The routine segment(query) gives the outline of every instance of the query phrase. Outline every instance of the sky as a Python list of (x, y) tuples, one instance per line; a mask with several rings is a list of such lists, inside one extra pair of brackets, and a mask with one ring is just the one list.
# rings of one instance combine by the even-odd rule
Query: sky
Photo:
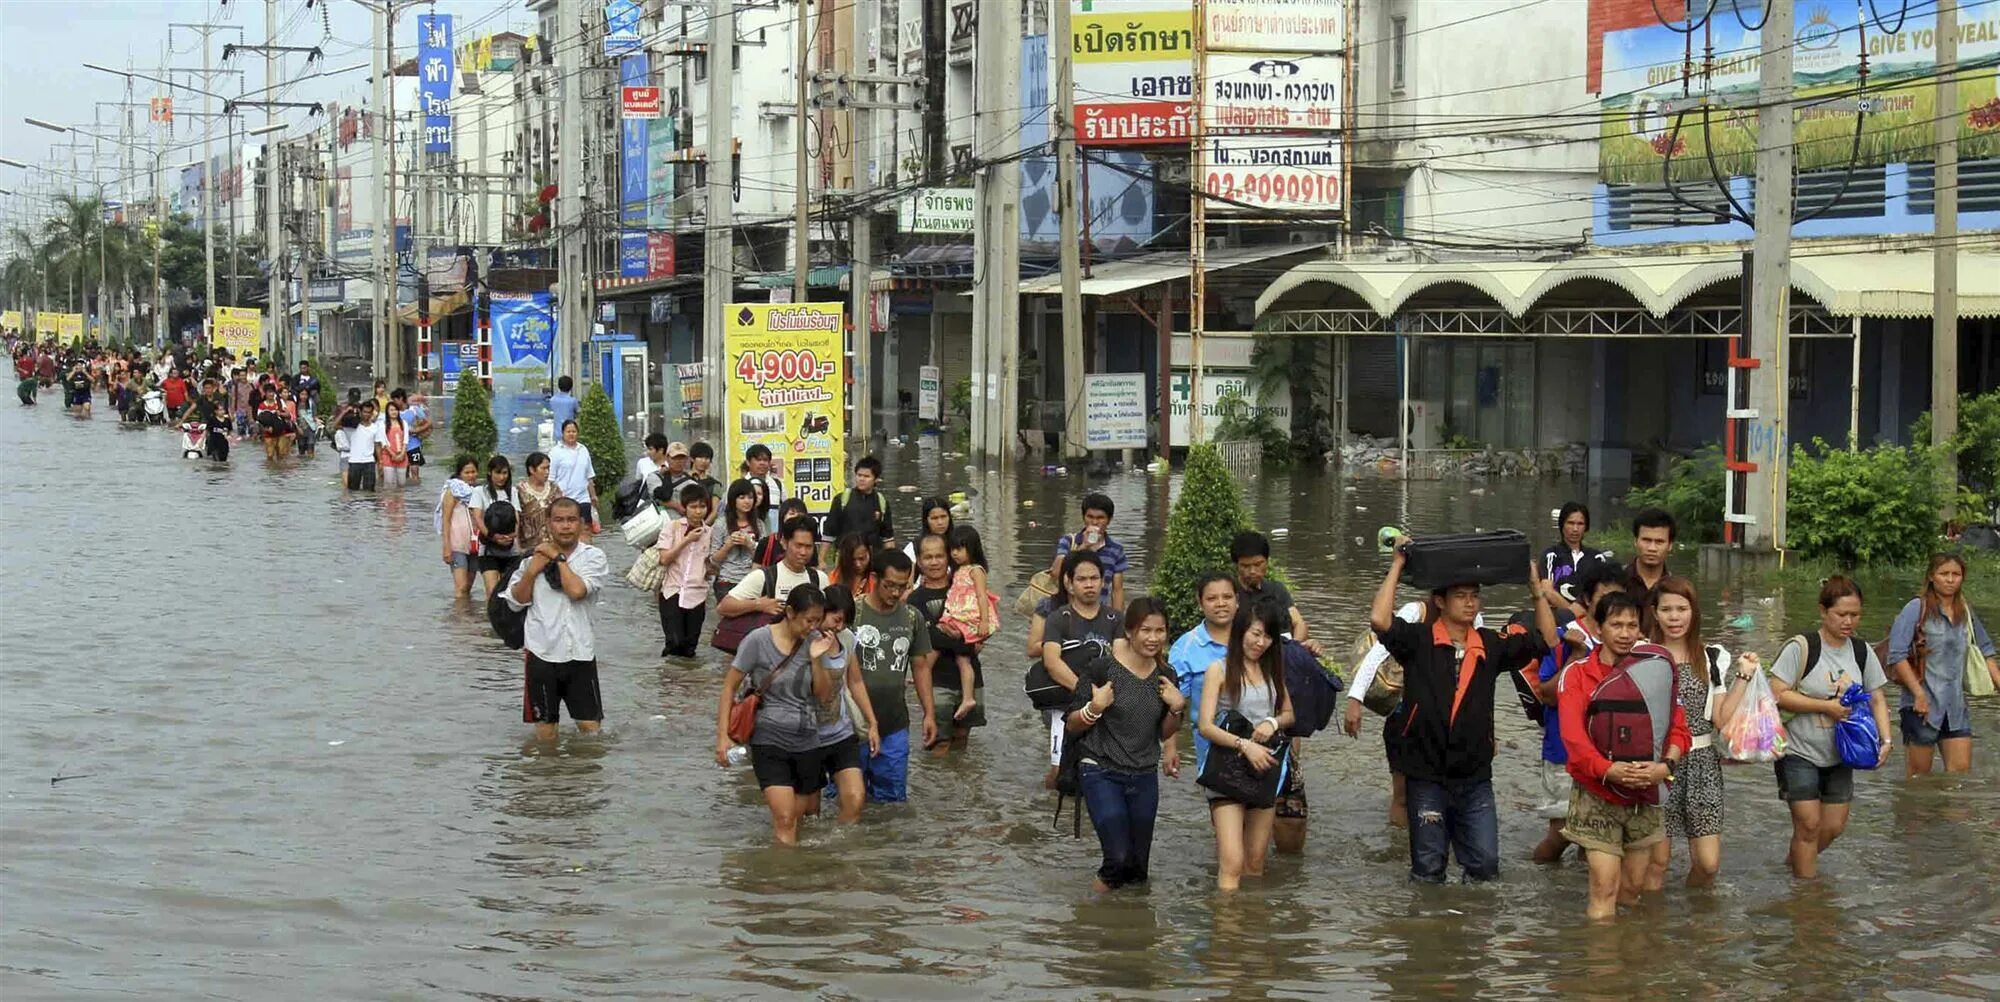
[[(371, 14), (354, 0), (316, 0), (309, 9), (306, 0), (199, 0), (0, 0), (0, 157), (33, 163), (44, 162), (52, 145), (73, 139), (24, 123), (24, 117), (85, 126), (100, 114), (110, 135), (119, 132), (112, 116), (124, 110), (95, 104), (125, 100), (124, 78), (83, 68), (82, 62), (139, 69), (161, 65), (171, 22), (238, 25), (246, 44), (264, 43), (267, 7), (276, 11), (280, 45), (321, 46), (325, 53), (320, 69), (334, 69), (371, 62)], [(523, 0), (398, 0), (410, 13), (398, 15), (396, 34), (399, 58), (408, 58), (415, 45), (415, 13), (455, 14), (460, 41), (508, 28), (532, 34), (534, 19)], [(298, 83), (282, 100), (322, 101), (351, 93), (366, 83), (366, 69)], [(164, 57), (169, 66), (199, 68), (202, 63), (199, 32), (172, 28), (173, 52)], [(142, 103), (156, 94), (175, 93), (177, 110), (200, 111), (203, 98), (197, 94), (169, 91), (147, 80), (134, 80), (132, 100)], [(234, 59), (251, 91), (265, 87), (263, 54), (245, 52)], [(303, 53), (283, 57), (281, 80), (311, 72)], [(292, 110), (280, 116), (295, 131), (317, 123), (304, 110)], [(215, 66), (222, 66), (221, 44), (238, 39), (234, 30), (211, 33)], [(0, 188), (16, 188), (21, 182), (21, 169), (0, 166)], [(217, 93), (235, 93), (236, 76), (215, 76)], [(146, 108), (133, 110), (139, 129), (146, 129)], [(251, 127), (263, 124), (262, 110), (250, 112)], [(179, 156), (179, 163), (198, 158), (199, 152)], [(142, 133), (141, 140), (150, 145), (151, 133)]]

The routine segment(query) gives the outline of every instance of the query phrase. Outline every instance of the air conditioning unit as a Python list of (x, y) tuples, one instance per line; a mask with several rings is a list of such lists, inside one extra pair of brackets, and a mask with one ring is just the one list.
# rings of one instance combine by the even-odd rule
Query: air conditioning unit
[(1444, 408), (1441, 402), (1425, 400), (1410, 400), (1409, 405), (1410, 447), (1414, 449), (1431, 449), (1440, 448), (1444, 437)]

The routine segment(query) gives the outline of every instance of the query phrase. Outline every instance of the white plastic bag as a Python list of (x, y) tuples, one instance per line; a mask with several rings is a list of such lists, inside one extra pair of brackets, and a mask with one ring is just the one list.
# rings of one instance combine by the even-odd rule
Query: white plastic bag
[(635, 549), (649, 548), (655, 545), (667, 520), (664, 510), (658, 504), (647, 504), (622, 523), (621, 530), (624, 540)]

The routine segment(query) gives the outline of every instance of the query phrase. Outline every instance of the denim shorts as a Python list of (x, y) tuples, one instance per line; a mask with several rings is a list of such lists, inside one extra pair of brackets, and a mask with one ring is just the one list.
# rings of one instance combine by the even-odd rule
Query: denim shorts
[(1845, 766), (1820, 767), (1795, 755), (1786, 755), (1774, 763), (1779, 798), (1787, 803), (1816, 801), (1828, 804), (1847, 804), (1852, 802), (1854, 791), (1853, 768)]
[(453, 570), (473, 570), (473, 555), (465, 552), (458, 552), (454, 551), (451, 555), (451, 566)]
[(1974, 735), (1967, 720), (1957, 727), (1937, 727), (1930, 724), (1926, 717), (1918, 715), (1912, 707), (1903, 707), (1900, 712), (1900, 729), (1906, 746), (1932, 747), (1944, 740), (1970, 738)]

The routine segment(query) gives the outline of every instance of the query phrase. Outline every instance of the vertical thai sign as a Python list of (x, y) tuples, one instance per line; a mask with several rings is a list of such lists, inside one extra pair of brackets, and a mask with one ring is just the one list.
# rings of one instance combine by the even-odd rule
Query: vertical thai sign
[(795, 493), (814, 513), (824, 513), (844, 484), (844, 307), (837, 303), (733, 304), (726, 307), (724, 420), (728, 443), (727, 455), (740, 456), (752, 444), (764, 444), (771, 450), (781, 477), (789, 478)]
[[(621, 121), (621, 161), (620, 216), (622, 226), (644, 228), (647, 224), (647, 199), (650, 177), (647, 161), (649, 120), (644, 118), (628, 118)], [(624, 58), (619, 65), (622, 87), (642, 87), (649, 80), (649, 60), (642, 53)]]
[(649, 177), (646, 203), (645, 224), (649, 230), (663, 230), (671, 225), (670, 215), (675, 185), (673, 154), (676, 136), (672, 117), (664, 117), (649, 123), (646, 162)]
[(1202, 135), (1198, 140), (1199, 183), (1212, 213), (1238, 213), (1259, 210), (1337, 214), (1344, 208), (1346, 175), (1344, 105), (1346, 82), (1346, 0), (1210, 0), (1202, 5), (1204, 43), (1201, 102)]
[(451, 15), (426, 14), (417, 16), (418, 39), (417, 62), (418, 85), (424, 128), (423, 151), (427, 153), (450, 153), (452, 146), (452, 120), (449, 108), (454, 75)]
[(551, 309), (548, 293), (512, 293), (495, 291), (490, 296), (492, 406), (502, 451), (523, 454), (534, 449), (538, 441), (536, 430), (545, 401), (543, 391), (552, 381), (553, 348), (556, 342), (557, 320)]

